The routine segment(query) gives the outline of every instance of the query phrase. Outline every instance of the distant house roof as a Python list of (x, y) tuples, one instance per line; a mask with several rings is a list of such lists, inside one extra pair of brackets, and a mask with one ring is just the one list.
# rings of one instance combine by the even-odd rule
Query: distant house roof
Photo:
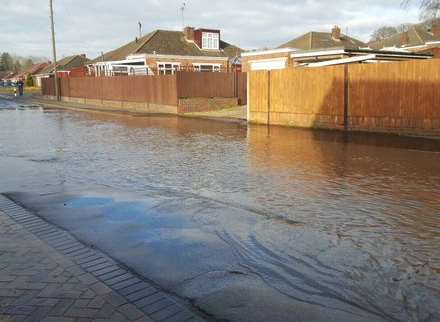
[(13, 80), (18, 74), (18, 73), (10, 71), (3, 72), (6, 73), (2, 75), (1, 78), (1, 79), (6, 81), (9, 80)]
[(35, 64), (31, 66), (24, 71), (23, 70), (23, 74), (30, 74), (32, 75), (37, 73), (41, 71), (45, 68), (51, 64), (48, 62), (43, 62), (45, 63), (41, 63)]
[(343, 34), (341, 34), (339, 38), (334, 38), (331, 32), (316, 32), (312, 31), (292, 40), (285, 43), (277, 48), (294, 48), (303, 50), (322, 49), (336, 47), (341, 47), (349, 49), (352, 48), (358, 48), (367, 47), (367, 44), (361, 41)]
[[(80, 67), (85, 66), (89, 61), (86, 57), (85, 55), (71, 55), (73, 56), (66, 57), (62, 59), (57, 62), (57, 70), (62, 71), (67, 71)], [(55, 67), (56, 66), (52, 63), (37, 73), (40, 75), (49, 74), (53, 73)]]
[(7, 71), (0, 71), (0, 80), (6, 79), (11, 72)]
[(223, 41), (220, 41), (220, 50), (201, 50), (194, 42), (186, 40), (183, 32), (179, 31), (160, 30), (156, 30), (138, 39), (137, 39), (114, 50), (106, 53), (92, 60), (91, 63), (95, 63), (103, 61), (112, 61), (125, 60), (129, 55), (144, 54), (175, 55), (184, 56), (226, 57), (233, 58), (240, 55), (243, 50), (239, 48)]
[(440, 41), (440, 37), (433, 34), (425, 24), (420, 24), (411, 26), (407, 31), (395, 34), (391, 36), (377, 41), (373, 41), (368, 44), (371, 48), (376, 49), (380, 49), (390, 47), (399, 47), (418, 46), (426, 44), (428, 42), (436, 41)]

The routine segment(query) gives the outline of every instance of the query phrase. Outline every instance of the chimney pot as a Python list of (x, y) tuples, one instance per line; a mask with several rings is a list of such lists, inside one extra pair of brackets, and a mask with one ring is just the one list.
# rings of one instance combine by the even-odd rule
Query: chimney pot
[(195, 31), (194, 27), (192, 27), (188, 26), (184, 28), (184, 35), (186, 39), (186, 40), (193, 41), (195, 40), (194, 31)]
[(332, 38), (335, 40), (340, 40), (341, 38), (341, 30), (339, 26), (335, 25), (332, 30), (331, 35), (332, 33)]

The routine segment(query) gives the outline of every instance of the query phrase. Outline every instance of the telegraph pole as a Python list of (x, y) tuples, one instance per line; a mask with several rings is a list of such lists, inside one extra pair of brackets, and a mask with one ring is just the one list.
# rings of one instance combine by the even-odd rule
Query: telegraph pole
[(53, 0), (49, 0), (50, 14), (51, 25), (52, 45), (53, 54), (54, 74), (55, 94), (57, 100), (60, 100), (59, 93), (58, 79), (57, 70), (56, 46), (55, 35), (54, 23), (53, 4)]

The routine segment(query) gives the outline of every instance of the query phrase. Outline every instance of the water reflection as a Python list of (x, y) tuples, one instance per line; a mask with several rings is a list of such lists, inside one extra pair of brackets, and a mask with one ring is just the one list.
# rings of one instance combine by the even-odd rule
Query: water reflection
[(194, 303), (217, 317), (237, 321), (326, 321), (331, 318), (338, 321), (426, 321), (439, 319), (440, 265), (440, 141), (413, 139), (390, 136), (357, 134), (345, 135), (339, 132), (298, 130), (234, 124), (169, 117), (138, 117), (92, 113), (52, 111), (8, 111), (0, 111), (0, 172), (3, 192), (20, 191), (30, 194), (16, 196), (43, 215), (111, 253), (165, 288)]

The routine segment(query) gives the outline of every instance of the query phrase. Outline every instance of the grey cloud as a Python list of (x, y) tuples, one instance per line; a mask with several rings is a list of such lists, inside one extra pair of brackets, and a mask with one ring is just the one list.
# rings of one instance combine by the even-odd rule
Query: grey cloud
[[(310, 30), (329, 30), (335, 23), (354, 36), (366, 41), (375, 28), (385, 24), (395, 24), (417, 21), (418, 13), (416, 7), (400, 8), (400, 0), (373, 1), (361, 0), (356, 1), (280, 0), (269, 1), (257, 0), (225, 0), (221, 1), (187, 0), (186, 23), (195, 26), (211, 27), (221, 29), (225, 40), (247, 49), (276, 46)], [(123, 1), (107, 0), (54, 0), (58, 49), (61, 57), (76, 53), (85, 53), (91, 57), (96, 57), (102, 51), (108, 51), (134, 38), (137, 34), (137, 22), (142, 20), (144, 32), (159, 28), (166, 29), (181, 29), (181, 20), (179, 10), (182, 0), (127, 0)], [(48, 0), (3, 0), (0, 18), (0, 25), (2, 29), (0, 36), (1, 51), (8, 51), (23, 55), (39, 55), (50, 57), (50, 41), (48, 11)]]

